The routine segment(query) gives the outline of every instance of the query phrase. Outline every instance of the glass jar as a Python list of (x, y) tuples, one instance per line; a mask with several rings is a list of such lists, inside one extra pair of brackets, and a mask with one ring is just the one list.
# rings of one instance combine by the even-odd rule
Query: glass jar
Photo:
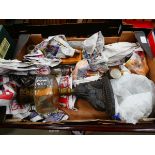
[(54, 75), (38, 75), (35, 80), (34, 93), (34, 100), (37, 112), (43, 114), (48, 114), (56, 110), (57, 104), (58, 104), (59, 90), (57, 81)]

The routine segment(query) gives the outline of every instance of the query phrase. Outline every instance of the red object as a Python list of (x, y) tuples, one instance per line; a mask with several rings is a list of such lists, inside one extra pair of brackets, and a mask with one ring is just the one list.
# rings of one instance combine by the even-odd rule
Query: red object
[(0, 99), (11, 100), (13, 99), (14, 94), (12, 92), (8, 91), (1, 91), (0, 98)]
[(58, 103), (59, 101), (60, 105), (62, 105), (67, 108), (69, 108), (69, 96), (63, 96), (59, 97)]
[(153, 25), (152, 20), (147, 21), (149, 20), (145, 21), (147, 20), (133, 20), (129, 19), (128, 21), (127, 19), (122, 21), (123, 25), (132, 25), (134, 29), (135, 28), (145, 28), (152, 29), (153, 27)]
[(148, 36), (148, 41), (150, 45), (151, 50), (154, 57), (155, 57), (155, 35), (153, 29)]

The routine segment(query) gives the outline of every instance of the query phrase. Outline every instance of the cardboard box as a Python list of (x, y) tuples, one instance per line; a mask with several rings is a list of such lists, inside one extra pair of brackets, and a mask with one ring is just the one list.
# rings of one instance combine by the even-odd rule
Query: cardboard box
[[(107, 114), (103, 112), (97, 111), (93, 108), (91, 106), (87, 101), (82, 100), (78, 100), (78, 101), (77, 105), (79, 110), (78, 111), (74, 111), (67, 109), (62, 109), (70, 116), (70, 120), (65, 121), (53, 124), (51, 123), (47, 123), (45, 124), (41, 122), (34, 123), (32, 122), (24, 122), (12, 121), (11, 119), (11, 123), (7, 123), (2, 125), (0, 125), (0, 127), (13, 127), (22, 128), (52, 130), (76, 130), (85, 131), (85, 130), (89, 131), (120, 132), (155, 132), (155, 124), (154, 122), (155, 118), (148, 118), (142, 121), (141, 121), (135, 125), (129, 124), (127, 124), (122, 121), (110, 120), (107, 116)], [(126, 42), (124, 41), (133, 42), (137, 42), (134, 32), (126, 31), (128, 32), (122, 32), (121, 36), (119, 37), (105, 37), (105, 43), (108, 44), (118, 42)], [(146, 54), (148, 64), (150, 71), (148, 77), (149, 78), (155, 82), (155, 59), (151, 58), (147, 55)], [(36, 40), (31, 36), (30, 42), (37, 42), (37, 39)], [(20, 52), (24, 53), (24, 49), (26, 49), (26, 45), (21, 48)], [(39, 37), (36, 37), (38, 40), (39, 41)]]

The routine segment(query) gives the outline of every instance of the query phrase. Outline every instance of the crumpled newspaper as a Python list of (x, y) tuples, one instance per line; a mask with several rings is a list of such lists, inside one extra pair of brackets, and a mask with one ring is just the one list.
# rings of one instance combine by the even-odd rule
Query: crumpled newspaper
[(60, 64), (61, 62), (61, 58), (72, 57), (74, 54), (76, 50), (74, 49), (68, 44), (66, 39), (64, 35), (57, 35), (55, 36), (51, 36), (46, 39), (39, 44), (35, 46), (35, 47), (31, 52), (31, 53), (24, 56), (24, 60), (33, 63), (31, 64), (46, 66), (54, 67)]
[(99, 30), (99, 32), (94, 34), (83, 42), (83, 57), (88, 60), (90, 67), (93, 70), (99, 70), (102, 72), (104, 72), (108, 70), (108, 66), (113, 66), (122, 64), (126, 61), (124, 59), (131, 56), (133, 52), (138, 51), (142, 51), (142, 49), (139, 44), (126, 42), (121, 42), (104, 45), (104, 38), (101, 32)]
[(26, 60), (30, 60), (31, 62), (32, 63), (36, 65), (48, 66), (52, 67), (56, 66), (60, 64), (61, 60), (55, 59), (41, 58), (34, 57), (30, 58), (30, 57)]
[[(102, 57), (101, 59), (102, 54), (101, 56), (103, 49), (104, 51), (104, 38), (100, 30), (99, 32), (94, 34), (90, 37), (84, 41), (83, 42), (83, 58), (88, 60), (90, 67), (93, 71), (99, 70), (103, 73), (107, 71), (107, 67), (106, 69), (104, 61), (101, 61)], [(102, 66), (100, 65), (102, 62)]]
[(46, 57), (50, 59), (56, 58), (60, 59), (61, 58), (72, 57), (74, 55), (75, 51), (75, 49), (74, 49), (68, 44), (66, 39), (64, 35), (55, 35), (57, 36), (53, 36), (47, 37), (49, 38), (44, 40), (44, 41), (37, 45), (36, 46), (33, 51), (35, 54), (35, 51), (39, 49), (39, 50), (43, 52), (45, 56)]
[(1, 76), (0, 79), (0, 106), (6, 106), (6, 114), (10, 114), (11, 112), (10, 107), (10, 103), (11, 105), (12, 101), (14, 98), (16, 94), (16, 93), (13, 88), (9, 80), (9, 77), (5, 76)]
[(94, 81), (98, 80), (101, 76), (100, 77), (99, 72), (91, 72), (90, 74), (90, 69), (91, 69), (89, 65), (87, 60), (86, 59), (82, 59), (84, 60), (79, 61), (76, 65), (72, 73), (73, 79), (73, 85), (75, 86), (81, 84), (79, 83), (84, 83), (92, 81)]
[(14, 100), (10, 103), (10, 107), (11, 113), (9, 114), (12, 114), (14, 118), (24, 119), (25, 118), (29, 116), (30, 114), (30, 112), (29, 112), (31, 108), (30, 104), (26, 104), (22, 105), (23, 104), (17, 104), (19, 103), (15, 100)]
[(126, 57), (127, 56), (132, 55), (133, 52), (138, 51), (143, 51), (139, 44), (126, 42), (117, 42), (119, 43), (114, 43), (106, 45), (105, 44), (105, 49), (103, 50), (101, 58), (102, 58), (102, 61), (107, 62), (109, 64), (111, 64), (117, 61), (119, 61)]
[(23, 62), (16, 60), (9, 60), (1, 59), (0, 57), (0, 74), (3, 74), (7, 71), (13, 70), (16, 71), (27, 71), (34, 70), (38, 69), (37, 66), (33, 65), (35, 64), (30, 63), (26, 62), (28, 63), (24, 62)]
[(62, 62), (61, 61), (60, 59), (56, 59), (56, 58), (51, 59), (44, 57), (43, 53), (39, 50), (37, 50), (37, 51), (33, 53), (33, 52), (30, 54), (24, 56), (24, 60), (27, 61), (31, 62), (33, 64), (37, 65), (48, 66), (53, 67), (58, 65)]
[(63, 112), (65, 111), (60, 110), (56, 110), (56, 111), (48, 115), (47, 116), (43, 122), (58, 122), (61, 121), (66, 120), (70, 117), (65, 113)]
[(83, 55), (84, 53), (84, 58), (87, 59), (94, 59), (98, 57), (98, 55), (99, 57), (104, 48), (104, 38), (100, 30), (99, 32), (98, 32), (94, 34), (90, 37), (84, 41), (83, 42), (84, 51)]
[(72, 73), (73, 76), (73, 80), (76, 80), (85, 78), (87, 73), (87, 70), (90, 70), (90, 67), (87, 60), (85, 59), (84, 59), (80, 61), (76, 64), (75, 68)]

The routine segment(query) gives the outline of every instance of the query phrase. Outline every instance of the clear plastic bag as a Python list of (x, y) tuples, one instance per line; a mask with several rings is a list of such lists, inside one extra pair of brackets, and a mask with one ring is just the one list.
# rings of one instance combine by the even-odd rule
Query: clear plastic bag
[(131, 72), (142, 75), (146, 75), (147, 74), (149, 70), (146, 60), (145, 55), (143, 51), (139, 51), (137, 52), (133, 52), (133, 54), (129, 60), (127, 61), (125, 65)]
[(116, 108), (115, 115), (120, 114), (120, 118), (121, 120), (125, 120), (127, 123), (131, 123), (136, 124), (140, 119), (148, 117), (152, 112), (155, 102), (155, 96), (154, 98), (155, 90), (155, 86), (153, 82), (144, 76), (142, 75), (130, 74), (126, 74), (121, 77), (122, 78), (116, 79), (112, 79), (111, 82), (113, 90), (115, 97), (115, 110)]

